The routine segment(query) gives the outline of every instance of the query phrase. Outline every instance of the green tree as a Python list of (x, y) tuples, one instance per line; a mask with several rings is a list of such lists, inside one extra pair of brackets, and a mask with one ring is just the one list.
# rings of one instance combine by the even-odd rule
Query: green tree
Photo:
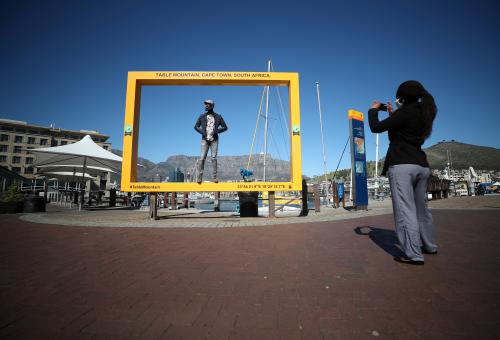
[(22, 202), (24, 199), (24, 195), (20, 189), (19, 190), (19, 186), (17, 182), (14, 182), (4, 194), (2, 198), (3, 203), (4, 202)]

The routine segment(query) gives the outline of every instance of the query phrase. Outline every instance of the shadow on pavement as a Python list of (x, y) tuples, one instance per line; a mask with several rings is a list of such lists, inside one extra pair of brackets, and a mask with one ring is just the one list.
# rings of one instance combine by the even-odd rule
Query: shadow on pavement
[(356, 234), (361, 235), (366, 235), (378, 246), (390, 255), (394, 257), (398, 257), (404, 255), (404, 254), (399, 247), (399, 243), (395, 231), (387, 229), (378, 228), (370, 226), (359, 226), (354, 229)]

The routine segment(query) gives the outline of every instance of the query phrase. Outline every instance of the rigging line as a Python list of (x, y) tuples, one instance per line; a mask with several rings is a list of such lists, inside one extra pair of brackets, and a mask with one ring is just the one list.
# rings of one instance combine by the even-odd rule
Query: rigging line
[[(279, 119), (272, 117), (268, 117), (268, 120), (271, 121), (276, 121)], [(265, 115), (261, 115), (261, 117), (265, 117)]]
[[(280, 125), (282, 136), (283, 141), (283, 145), (286, 151), (285, 152), (288, 157), (288, 159), (290, 158), (289, 155), (289, 147), (288, 150), (286, 146), (289, 146), (289, 138), (287, 144), (287, 138), (286, 140), (285, 133), (283, 128), (283, 124), (286, 127), (288, 126), (286, 120), (284, 122), (280, 116), (279, 120), (281, 124)], [(276, 92), (274, 92), (275, 98), (277, 100)], [(287, 127), (287, 132), (288, 132), (288, 128)]]
[[(280, 109), (281, 107), (281, 113), (284, 119), (284, 122), (287, 123), (289, 123), (288, 122), (284, 113), (284, 108), (281, 97), (280, 92), (278, 87), (276, 87), (276, 92), (279, 99)], [(288, 124), (285, 124), (285, 126), (287, 130), (287, 135), (290, 135)], [(272, 62), (271, 63), (271, 71), (275, 72)]]
[[(274, 166), (274, 171), (273, 175), (276, 175), (277, 172), (276, 167), (276, 160), (275, 158), (271, 158), (272, 165)], [(269, 134), (271, 138), (271, 140), (276, 146), (276, 142), (273, 134), (272, 131), (269, 131)], [(281, 156), (278, 149), (276, 147), (276, 151), (279, 158), (281, 158)], [(271, 155), (272, 157), (272, 154)]]
[(349, 137), (348, 137), (345, 145), (340, 158), (334, 173), (333, 178), (334, 180), (336, 175), (336, 174), (341, 161), (342, 161), (343, 156), (349, 141)]
[(248, 159), (247, 165), (247, 169), (249, 168), (251, 160), (253, 150), (255, 142), (256, 135), (258, 127), (259, 121), (261, 114), (264, 96), (266, 89), (266, 87), (264, 87), (263, 92), (261, 98), (260, 104), (255, 127), (253, 137), (252, 143)]
[(278, 148), (278, 146), (276, 142), (276, 140), (272, 131), (268, 132), (270, 133), (271, 139), (274, 143), (276, 147), (276, 151), (277, 153), (278, 159), (274, 158), (272, 160), (274, 167), (274, 176), (279, 175), (277, 172), (277, 159), (282, 160), (282, 157)]
[(327, 163), (326, 158), (327, 158), (325, 150), (324, 140), (323, 125), (323, 118), (321, 105), (320, 96), (320, 86), (319, 82), (316, 82), (317, 98), (319, 114), (320, 121), (321, 141), (323, 158), (324, 172), (325, 181), (327, 181)]
[[(273, 137), (273, 140), (275, 149), (281, 158), (281, 155), (279, 149), (280, 143), (279, 145), (276, 141), (277, 137), (275, 139), (273, 132), (274, 127), (275, 129), (276, 124), (280, 125), (281, 120), (277, 121), (277, 119), (272, 119), (275, 120), (274, 124), (271, 124), (269, 127), (268, 133)], [(286, 140), (283, 140), (283, 143), (280, 145), (286, 145)], [(285, 148), (286, 150), (286, 147)]]
[[(284, 125), (287, 131), (287, 135), (290, 135), (289, 132), (288, 122), (284, 113), (284, 109), (280, 94), (279, 89), (280, 88), (276, 87), (274, 94), (275, 99), (279, 105), (281, 112), (280, 110), (281, 115), (278, 115), (280, 123), (280, 127), (282, 135), (284, 150), (285, 148), (285, 153), (287, 156), (289, 160), (290, 158), (290, 152), (289, 148), (285, 147), (290, 145), (288, 139), (288, 143), (283, 129), (283, 125)], [(275, 72), (273, 64), (271, 59), (269, 67), (270, 71), (271, 71)]]
[(279, 158), (280, 159), (282, 159), (280, 152), (278, 148), (278, 144), (277, 144), (273, 134), (272, 131), (269, 131), (269, 132), (271, 136), (271, 138), (274, 143), (276, 147), (276, 151)]

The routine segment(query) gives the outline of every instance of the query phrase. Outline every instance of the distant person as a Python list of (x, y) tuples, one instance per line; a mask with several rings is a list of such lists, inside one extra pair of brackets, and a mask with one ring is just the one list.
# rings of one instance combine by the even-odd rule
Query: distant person
[[(374, 133), (388, 132), (390, 143), (384, 163), (382, 174), (389, 178), (397, 237), (405, 255), (393, 258), (399, 262), (416, 265), (424, 265), (423, 253), (428, 254), (437, 254), (437, 248), (435, 237), (435, 229), (432, 216), (427, 206), (427, 182), (431, 173), (425, 152), (421, 148), (425, 140), (430, 136), (437, 109), (433, 96), (418, 81), (410, 80), (401, 84), (396, 93), (396, 102), (398, 109), (394, 111), (391, 103), (383, 104), (377, 100), (373, 101), (372, 105), (368, 113), (370, 129)], [(389, 111), (389, 117), (380, 121), (377, 115), (381, 109)]]
[(215, 104), (213, 100), (205, 100), (204, 103), (206, 112), (200, 115), (196, 122), (194, 129), (202, 135), (201, 144), (201, 153), (197, 170), (198, 174), (197, 179), (197, 183), (201, 183), (202, 181), (205, 162), (209, 147), (211, 150), (211, 156), (213, 171), (213, 181), (218, 184), (217, 173), (217, 163), (218, 141), (219, 139), (218, 134), (225, 132), (228, 128), (221, 115), (213, 111)]

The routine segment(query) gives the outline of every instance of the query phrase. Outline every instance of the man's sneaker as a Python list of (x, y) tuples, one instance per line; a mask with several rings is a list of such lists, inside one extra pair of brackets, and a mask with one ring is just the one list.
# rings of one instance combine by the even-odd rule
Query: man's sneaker
[(215, 183), (218, 183), (219, 182), (217, 178), (213, 179), (214, 184)]
[(202, 179), (200, 178), (198, 178), (197, 181), (198, 184), (201, 184), (202, 183)]

